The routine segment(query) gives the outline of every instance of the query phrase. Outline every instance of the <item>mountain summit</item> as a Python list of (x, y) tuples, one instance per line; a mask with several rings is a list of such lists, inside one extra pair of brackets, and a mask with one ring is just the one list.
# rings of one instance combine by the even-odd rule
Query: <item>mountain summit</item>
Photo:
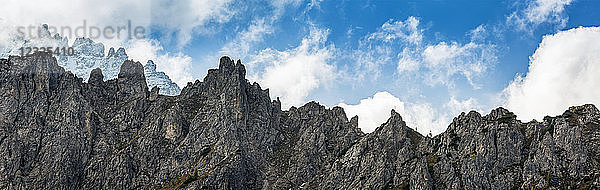
[[(123, 60), (115, 79), (104, 80), (109, 73), (101, 69), (91, 69), (87, 81), (62, 68), (53, 56), (43, 53), (23, 57), (13, 56), (0, 63), (0, 188), (5, 189), (180, 189), (465, 189), (567, 189), (600, 187), (600, 111), (593, 105), (571, 107), (561, 115), (523, 124), (509, 110), (498, 108), (483, 116), (476, 112), (463, 113), (454, 119), (445, 132), (433, 137), (423, 136), (407, 126), (400, 115), (392, 110), (389, 119), (372, 133), (363, 134), (357, 126), (357, 116), (349, 121), (341, 107), (328, 108), (313, 102), (283, 111), (279, 100), (272, 101), (267, 90), (262, 89), (259, 84), (248, 82), (244, 65), (227, 57), (220, 58), (219, 69), (211, 69), (203, 80), (188, 83), (177, 97), (160, 95), (158, 86), (148, 90), (147, 70), (155, 70), (150, 62), (144, 66), (138, 62)], [(109, 51), (108, 57), (121, 57), (119, 51)]]

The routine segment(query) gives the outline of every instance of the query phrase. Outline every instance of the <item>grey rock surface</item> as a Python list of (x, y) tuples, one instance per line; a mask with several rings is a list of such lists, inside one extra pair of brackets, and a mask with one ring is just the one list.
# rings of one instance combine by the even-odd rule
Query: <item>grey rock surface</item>
[(302, 107), (282, 111), (279, 99), (272, 101), (268, 92), (255, 83), (251, 84), (245, 78), (246, 70), (240, 61), (235, 62), (226, 56), (220, 59), (219, 69), (211, 69), (203, 80), (188, 83), (178, 96), (162, 96), (158, 87), (148, 89), (146, 77), (150, 66), (127, 60), (123, 62), (116, 79), (106, 80), (102, 69), (92, 69), (86, 81), (63, 69), (51, 55), (41, 53), (23, 57), (11, 57), (0, 65), (0, 189), (298, 189), (580, 189), (596, 189), (600, 187), (600, 111), (593, 105), (571, 107), (561, 115), (527, 123), (517, 120), (515, 115), (503, 108), (497, 108), (485, 116), (473, 111), (456, 117), (445, 132), (433, 137), (425, 137), (408, 127), (399, 114), (392, 110), (390, 118), (372, 133), (364, 134), (359, 130), (357, 117), (348, 120), (343, 109), (338, 106), (330, 109), (311, 101)]

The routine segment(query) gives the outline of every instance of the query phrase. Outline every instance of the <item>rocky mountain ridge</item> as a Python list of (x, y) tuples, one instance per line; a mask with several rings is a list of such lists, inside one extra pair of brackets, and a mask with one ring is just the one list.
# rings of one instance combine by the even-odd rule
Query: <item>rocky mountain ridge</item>
[[(9, 41), (11, 45), (0, 50), (0, 58), (11, 56), (21, 55), (21, 47), (45, 47), (73, 49), (73, 55), (68, 55), (64, 52), (57, 56), (58, 65), (73, 73), (84, 80), (88, 80), (90, 73), (93, 69), (98, 68), (102, 70), (104, 76), (104, 80), (108, 80), (116, 78), (120, 70), (121, 64), (129, 58), (124, 48), (120, 48), (116, 49), (111, 47), (105, 55), (105, 45), (102, 43), (98, 43), (88, 38), (76, 38), (70, 47), (68, 38), (64, 38), (57, 34), (52, 35), (48, 28), (48, 25), (43, 25), (39, 29), (38, 34), (38, 38), (34, 39), (26, 39), (18, 37)], [(156, 71), (156, 65), (152, 60), (148, 60), (148, 64), (145, 65), (145, 72), (148, 88), (159, 87), (159, 94), (175, 96), (181, 92), (180, 87), (175, 83), (163, 72)]]
[(211, 69), (203, 80), (188, 83), (179, 96), (162, 96), (158, 87), (149, 89), (142, 64), (127, 60), (121, 65), (117, 78), (105, 81), (102, 69), (93, 69), (87, 82), (60, 67), (51, 55), (41, 53), (23, 57), (10, 57), (6, 64), (0, 65), (0, 180), (1, 189), (36, 189), (45, 188), (76, 189), (373, 189), (590, 189), (600, 188), (600, 111), (593, 105), (571, 107), (561, 115), (527, 123), (517, 120), (515, 115), (503, 108), (498, 108), (483, 116), (476, 112), (463, 113), (454, 119), (445, 132), (433, 137), (423, 136), (408, 127), (399, 114), (392, 110), (390, 118), (373, 132), (366, 135), (359, 130), (357, 117), (348, 120), (342, 108), (336, 107), (329, 109), (315, 102), (283, 111), (279, 100), (272, 101), (267, 90), (262, 89), (259, 84), (248, 82), (244, 65), (227, 57), (220, 58), (219, 69)]

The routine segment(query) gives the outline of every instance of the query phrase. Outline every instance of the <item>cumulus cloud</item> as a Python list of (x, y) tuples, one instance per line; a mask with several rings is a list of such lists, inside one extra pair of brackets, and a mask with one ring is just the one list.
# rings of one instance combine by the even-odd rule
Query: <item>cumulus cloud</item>
[(600, 105), (600, 83), (600, 31), (600, 27), (581, 27), (545, 36), (534, 54), (530, 57), (529, 70), (525, 76), (518, 75), (503, 92), (506, 99), (505, 106), (510, 110), (516, 113), (520, 119), (526, 120), (535, 119), (541, 119), (546, 115), (556, 115), (561, 113), (570, 106), (592, 103), (596, 105)]
[(158, 41), (154, 40), (136, 40), (128, 43), (125, 47), (129, 58), (144, 63), (148, 60), (152, 60), (157, 66), (157, 71), (162, 71), (166, 73), (171, 79), (181, 87), (185, 86), (187, 82), (192, 81), (193, 77), (190, 72), (192, 65), (192, 58), (182, 53), (163, 53), (163, 48)]
[(519, 30), (530, 30), (535, 28), (539, 25), (543, 23), (547, 23), (558, 24), (559, 27), (564, 27), (568, 20), (568, 16), (563, 13), (566, 6), (570, 5), (573, 0), (532, 0), (528, 1), (526, 9), (516, 11), (511, 14), (506, 20), (511, 24), (515, 24)]
[[(283, 108), (288, 108), (292, 106), (298, 106), (305, 103), (307, 96), (314, 90), (332, 81), (336, 77), (335, 66), (330, 62), (336, 48), (332, 45), (326, 45), (328, 31), (312, 27), (308, 36), (303, 39), (300, 45), (292, 49), (282, 51), (271, 49), (267, 49), (260, 51), (258, 55), (253, 58), (252, 61), (247, 63), (248, 68), (251, 72), (256, 74), (249, 76), (251, 80), (257, 81), (262, 85), (270, 89), (272, 97), (281, 97)], [(262, 69), (262, 72), (257, 72), (256, 69)]]
[(345, 110), (348, 119), (356, 115), (359, 117), (358, 124), (362, 131), (368, 133), (373, 131), (382, 124), (390, 117), (389, 112), (393, 109), (397, 111), (404, 110), (404, 102), (387, 92), (379, 92), (372, 96), (365, 99), (360, 100), (360, 103), (356, 105), (350, 105), (343, 103), (337, 104)]
[(429, 132), (435, 135), (444, 131), (448, 121), (447, 117), (438, 112), (429, 104), (417, 104), (404, 102), (399, 99), (388, 92), (378, 92), (371, 97), (360, 100), (360, 103), (355, 105), (351, 105), (343, 103), (337, 104), (345, 110), (347, 117), (351, 118), (357, 114), (359, 118), (358, 123), (362, 131), (368, 133), (373, 131), (382, 124), (386, 122), (389, 117), (390, 110), (394, 109), (397, 112), (402, 116), (408, 127), (415, 129), (422, 134), (429, 134)]

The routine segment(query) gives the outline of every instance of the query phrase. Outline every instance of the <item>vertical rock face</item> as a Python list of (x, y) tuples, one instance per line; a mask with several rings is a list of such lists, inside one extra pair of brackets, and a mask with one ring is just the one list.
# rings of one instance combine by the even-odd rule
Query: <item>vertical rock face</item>
[[(424, 137), (407, 126), (398, 113), (392, 111), (389, 119), (372, 133), (363, 134), (357, 126), (358, 118), (354, 116), (349, 122), (342, 108), (336, 107), (329, 109), (313, 101), (301, 107), (283, 111), (279, 100), (272, 101), (267, 90), (263, 90), (257, 83), (250, 84), (245, 78), (246, 71), (243, 65), (226, 57), (221, 58), (218, 69), (211, 69), (203, 80), (189, 83), (178, 96), (161, 96), (158, 87), (148, 91), (147, 71), (153, 69), (151, 63), (144, 66), (138, 62), (122, 61), (116, 79), (104, 80), (106, 75), (102, 69), (92, 69), (86, 82), (59, 66), (56, 59), (47, 54), (36, 54), (26, 57), (10, 57), (8, 61), (0, 61), (0, 189), (38, 189), (42, 188), (77, 189), (204, 189), (492, 189), (541, 189), (600, 188), (600, 112), (592, 105), (572, 107), (560, 116), (546, 118), (541, 122), (521, 123), (510, 111), (499, 108), (484, 116), (474, 112), (457, 116), (445, 132), (434, 137)], [(121, 51), (109, 50), (109, 57), (120, 57)]]
[(317, 178), (317, 184), (312, 187), (317, 188), (323, 186), (329, 189), (384, 189), (398, 187), (409, 187), (409, 184), (418, 189), (426, 189), (431, 188), (429, 182), (430, 178), (426, 171), (420, 168), (426, 168), (423, 159), (418, 153), (418, 144), (422, 141), (423, 137), (413, 130), (407, 127), (399, 114), (392, 110), (391, 115), (387, 122), (380, 126), (373, 132), (367, 135), (350, 148), (334, 162), (333, 166), (328, 170), (323, 178)]
[(0, 150), (1, 154), (0, 173), (0, 182), (3, 189), (12, 189), (16, 188), (25, 189), (48, 187), (63, 188), (67, 189), (80, 188), (84, 183), (85, 165), (89, 162), (87, 155), (91, 154), (91, 148), (92, 132), (96, 126), (91, 119), (92, 113), (90, 107), (81, 92), (83, 86), (80, 79), (60, 68), (52, 56), (39, 54), (35, 56), (20, 58), (13, 58), (9, 60), (10, 68), (0, 73), (0, 103)]

